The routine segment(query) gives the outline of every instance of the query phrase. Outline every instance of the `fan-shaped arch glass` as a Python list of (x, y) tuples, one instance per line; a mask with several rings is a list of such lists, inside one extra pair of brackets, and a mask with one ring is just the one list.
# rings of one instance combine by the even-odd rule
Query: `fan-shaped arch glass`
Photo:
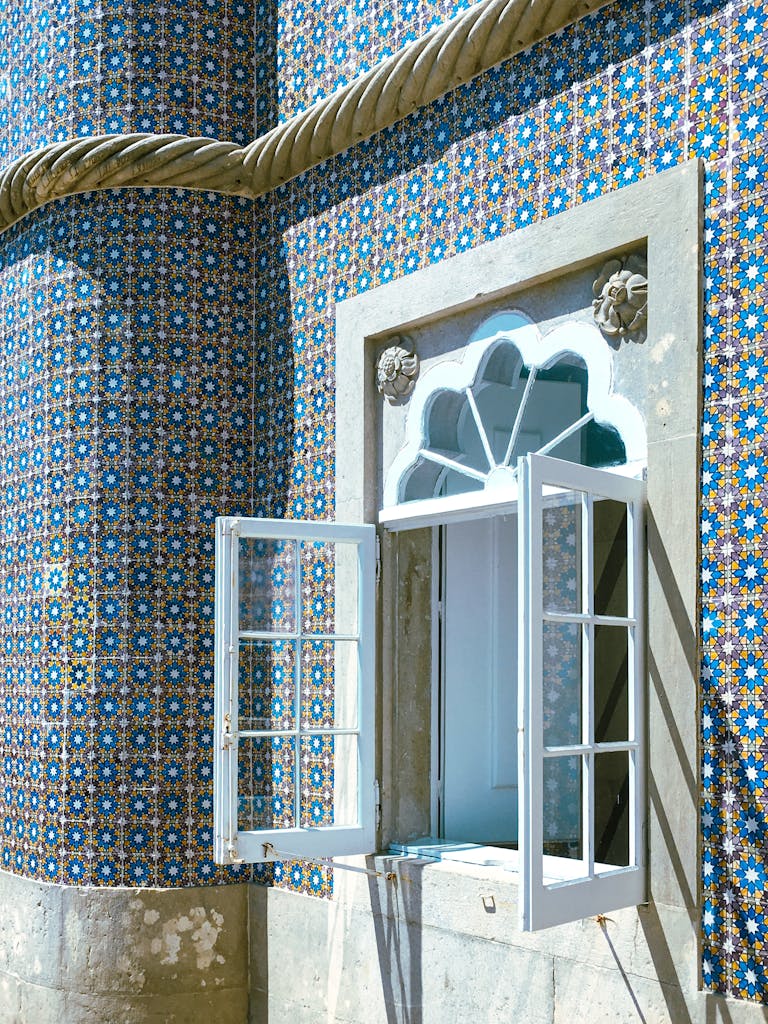
[(647, 452), (644, 422), (636, 410), (624, 397), (613, 392), (613, 356), (595, 325), (574, 321), (562, 324), (545, 334), (521, 312), (509, 311), (490, 317), (467, 342), (460, 359), (442, 361), (424, 372), (413, 394), (406, 422), (406, 442), (387, 472), (381, 521), (388, 522), (433, 510), (446, 503), (459, 501), (461, 508), (514, 496), (517, 490), (517, 461), (526, 454), (544, 454), (593, 468), (627, 467), (621, 471), (634, 476), (645, 462)]

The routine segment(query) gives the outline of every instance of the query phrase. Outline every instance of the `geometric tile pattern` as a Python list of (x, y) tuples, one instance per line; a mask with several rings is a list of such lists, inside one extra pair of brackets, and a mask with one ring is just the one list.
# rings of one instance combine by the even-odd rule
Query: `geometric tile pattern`
[(276, 57), (277, 79), (276, 96), (278, 120), (285, 120), (341, 87), (411, 41), (470, 7), (474, 0), (395, 0), (374, 4), (366, 0), (312, 0), (291, 0), (279, 4), (276, 14)]
[(72, 198), (38, 211), (4, 235), (0, 247), (3, 335), (1, 420), (4, 554), (2, 635), (5, 687), (3, 866), (34, 877), (87, 884), (193, 884), (228, 876), (211, 864), (212, 735), (213, 521), (221, 506), (243, 514), (251, 510), (253, 388), (251, 333), (253, 282), (249, 260), (224, 256), (240, 244), (246, 253), (253, 247), (252, 204), (211, 194), (135, 191)]
[(266, 79), (266, 67), (273, 59), (274, 43), (268, 52), (255, 52), (254, 11), (252, 0), (191, 0), (187, 3), (138, 0), (131, 6), (117, 0), (58, 0), (49, 4), (22, 0), (1, 5), (0, 18), (0, 164), (4, 164), (43, 145), (71, 137), (126, 132), (178, 133), (205, 136), (242, 143), (254, 137), (254, 79)]
[[(210, 864), (211, 518), (214, 512), (317, 518), (334, 516), (334, 303), (698, 155), (706, 161), (704, 433), (702, 459), (702, 824), (704, 979), (715, 990), (761, 1001), (766, 991), (765, 913), (768, 710), (763, 634), (768, 620), (768, 516), (766, 282), (768, 219), (768, 31), (762, 2), (667, 1), (611, 5), (253, 204), (202, 194), (140, 190), (76, 197), (40, 210), (0, 238), (3, 547), (3, 865), (24, 874), (94, 884), (190, 884), (230, 877)], [(438, 2), (256, 4), (257, 30), (249, 35), (253, 8), (202, 0), (180, 5), (62, 2), (54, 6), (8, 5), (0, 15), (0, 161), (62, 136), (108, 130), (179, 130), (238, 140), (307, 104), (457, 6)], [(300, 863), (277, 868), (279, 881), (305, 891), (326, 891), (326, 877)], [(242, 78), (253, 65), (254, 92)]]

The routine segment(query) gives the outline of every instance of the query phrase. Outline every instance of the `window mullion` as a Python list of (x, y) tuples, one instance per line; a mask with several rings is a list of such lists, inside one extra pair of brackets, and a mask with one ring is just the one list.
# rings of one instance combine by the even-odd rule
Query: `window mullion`
[(592, 526), (593, 512), (592, 496), (584, 492), (582, 496), (581, 537), (581, 578), (582, 582), (581, 609), (585, 618), (582, 622), (582, 690), (581, 694), (582, 706), (582, 742), (591, 748), (594, 743), (594, 589), (593, 530)]
[(529, 395), (536, 378), (537, 368), (534, 366), (529, 369), (529, 375), (521, 400), (514, 423), (502, 465), (508, 467), (510, 463), (519, 434), (522, 423), (525, 410)]
[(302, 687), (303, 673), (302, 669), (303, 649), (302, 579), (302, 566), (300, 542), (297, 538), (293, 541), (295, 564), (295, 609), (297, 638), (296, 643), (294, 697), (295, 702), (294, 719), (294, 801), (295, 827), (301, 827), (301, 795), (300, 776)]
[(239, 828), (238, 816), (239, 772), (239, 682), (240, 674), (239, 667), (240, 653), (239, 630), (239, 587), (240, 577), (239, 554), (239, 531), (233, 527), (225, 544), (229, 556), (225, 563), (225, 570), (231, 580), (228, 636), (229, 692), (228, 709), (231, 737), (227, 753), (229, 772), (227, 819), (229, 834), (227, 838), (230, 856), (237, 858), (237, 840)]
[(489, 471), (495, 468), (496, 464), (483, 422), (471, 387), (468, 387), (465, 391), (467, 398), (481, 441), (488, 463)]
[(588, 876), (592, 877), (594, 873), (595, 847), (594, 835), (595, 827), (594, 684), (594, 571), (593, 519), (594, 511), (592, 494), (584, 493), (582, 501), (582, 575), (583, 587), (582, 608), (588, 617), (582, 628), (582, 642), (584, 646), (582, 662), (584, 733), (583, 738), (590, 751), (583, 758), (584, 773), (583, 784), (583, 852)]
[(583, 830), (583, 849), (582, 858), (585, 864), (585, 874), (591, 878), (594, 874), (595, 855), (594, 844), (595, 815), (594, 796), (595, 756), (593, 751), (589, 751), (582, 757), (583, 773), (583, 793), (582, 797), (585, 810), (582, 826)]
[[(629, 712), (628, 725), (628, 736), (639, 744), (629, 757), (630, 810), (629, 863), (644, 864), (645, 856), (643, 848), (644, 795), (644, 754), (641, 743), (644, 718), (644, 631), (640, 625), (633, 625), (628, 631)], [(627, 541), (628, 545), (627, 564), (628, 611), (639, 624), (643, 611), (644, 586), (644, 528), (643, 507), (639, 501), (635, 500), (627, 503)]]

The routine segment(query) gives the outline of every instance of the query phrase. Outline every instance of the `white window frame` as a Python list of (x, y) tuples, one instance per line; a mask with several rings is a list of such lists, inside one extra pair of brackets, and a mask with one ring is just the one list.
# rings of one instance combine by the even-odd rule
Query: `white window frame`
[[(216, 521), (216, 573), (214, 707), (214, 861), (224, 864), (265, 862), (286, 856), (317, 859), (373, 852), (375, 845), (376, 784), (375, 779), (375, 568), (377, 560), (374, 526), (220, 516)], [(355, 824), (251, 830), (239, 830), (237, 820), (238, 792), (238, 737), (261, 738), (290, 733), (296, 750), (297, 802), (300, 798), (300, 740), (301, 736), (355, 734), (358, 738), (358, 819)], [(315, 541), (357, 545), (357, 634), (304, 633), (298, 599), (294, 632), (250, 632), (239, 629), (238, 542), (241, 537), (291, 541)], [(297, 679), (294, 729), (238, 731), (238, 655), (240, 639), (285, 639), (297, 643)], [(355, 641), (358, 648), (357, 728), (351, 729), (333, 727), (305, 729), (301, 724), (300, 649), (303, 638)], [(296, 594), (301, 594), (301, 561), (296, 557)]]
[[(519, 771), (520, 787), (519, 846), (522, 858), (520, 927), (527, 932), (642, 903), (646, 897), (645, 807), (645, 530), (644, 526), (645, 482), (533, 453), (519, 460), (521, 549), (519, 583)], [(584, 630), (581, 697), (582, 743), (558, 748), (544, 746), (543, 728), (543, 623), (547, 621), (579, 624)], [(582, 494), (581, 536), (579, 548), (582, 590), (579, 613), (545, 613), (543, 589), (543, 532), (541, 527), (546, 494), (576, 491)], [(543, 856), (543, 759), (566, 752), (582, 758), (582, 861)], [(594, 737), (594, 626), (602, 624), (628, 626), (628, 741), (596, 743)], [(595, 863), (594, 774), (595, 754), (627, 750), (629, 757), (629, 866), (616, 868)], [(593, 536), (593, 499), (608, 498), (627, 505), (627, 616), (617, 617), (596, 614), (594, 609)], [(558, 881), (544, 882), (544, 868)]]

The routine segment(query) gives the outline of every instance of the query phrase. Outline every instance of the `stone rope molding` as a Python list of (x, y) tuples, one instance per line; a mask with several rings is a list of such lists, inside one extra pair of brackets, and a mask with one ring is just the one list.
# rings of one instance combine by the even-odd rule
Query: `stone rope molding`
[(530, 45), (605, 4), (608, 0), (485, 0), (409, 44), (339, 90), (242, 147), (234, 143), (170, 134), (125, 134), (66, 139), (20, 157), (0, 173), (0, 232), (5, 230), (27, 214), (53, 200), (83, 192), (122, 187), (177, 187), (213, 191), (254, 198), (380, 131)]

